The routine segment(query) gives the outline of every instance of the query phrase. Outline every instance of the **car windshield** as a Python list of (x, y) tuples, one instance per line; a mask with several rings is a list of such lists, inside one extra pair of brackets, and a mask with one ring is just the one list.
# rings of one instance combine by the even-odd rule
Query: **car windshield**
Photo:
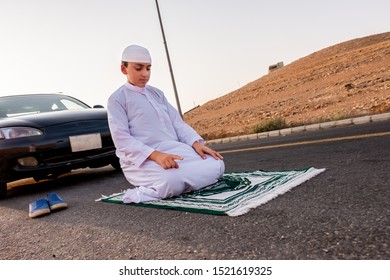
[(57, 111), (68, 110), (76, 110), (90, 108), (88, 105), (76, 99), (63, 95), (25, 95), (21, 96), (12, 96), (0, 97), (0, 118), (10, 117), (23, 115), (30, 114), (36, 114), (40, 113)]

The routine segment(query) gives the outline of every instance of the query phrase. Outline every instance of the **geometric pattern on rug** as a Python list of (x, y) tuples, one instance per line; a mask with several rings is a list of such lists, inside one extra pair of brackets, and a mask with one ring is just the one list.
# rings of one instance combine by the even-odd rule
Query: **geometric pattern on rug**
[(319, 174), (325, 171), (325, 169), (318, 169), (312, 167), (300, 170), (270, 171), (235, 172), (225, 173), (221, 179), (217, 182), (200, 190), (167, 199), (140, 203), (123, 203), (122, 198), (125, 192), (118, 193), (108, 196), (104, 196), (98, 200), (105, 202), (134, 206), (160, 208), (208, 214), (236, 216), (242, 215), (276, 197), (286, 192)]

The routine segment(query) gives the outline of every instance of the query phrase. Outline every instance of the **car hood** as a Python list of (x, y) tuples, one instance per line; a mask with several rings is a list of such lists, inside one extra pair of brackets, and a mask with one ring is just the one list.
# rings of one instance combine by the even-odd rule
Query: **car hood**
[(26, 115), (14, 117), (0, 119), (0, 127), (19, 126), (26, 126), (31, 127), (42, 128), (65, 123), (77, 122), (89, 120), (102, 120), (107, 119), (107, 113), (106, 109), (89, 108), (89, 109), (60, 111), (44, 113)]

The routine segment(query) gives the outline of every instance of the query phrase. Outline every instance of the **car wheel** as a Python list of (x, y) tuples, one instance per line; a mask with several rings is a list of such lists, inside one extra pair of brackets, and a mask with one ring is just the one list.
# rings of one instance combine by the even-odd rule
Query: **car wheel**
[(38, 182), (43, 179), (39, 177), (33, 177), (33, 178), (35, 182)]
[(3, 198), (5, 198), (7, 195), (7, 183), (3, 182), (0, 182), (0, 199)]
[(111, 166), (117, 170), (121, 170), (121, 168), (119, 160), (114, 160), (116, 161), (111, 162)]

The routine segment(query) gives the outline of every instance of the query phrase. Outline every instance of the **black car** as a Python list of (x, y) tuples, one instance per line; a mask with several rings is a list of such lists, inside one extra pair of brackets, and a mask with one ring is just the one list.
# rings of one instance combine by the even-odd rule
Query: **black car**
[(100, 106), (91, 107), (77, 99), (63, 94), (32, 94), (0, 97), (0, 197), (5, 197), (7, 193), (7, 182), (33, 177), (36, 181), (47, 178), (55, 178), (74, 169), (90, 167), (101, 167), (111, 164), (116, 170), (120, 168), (118, 160), (115, 154), (115, 148), (109, 130), (106, 110)]

